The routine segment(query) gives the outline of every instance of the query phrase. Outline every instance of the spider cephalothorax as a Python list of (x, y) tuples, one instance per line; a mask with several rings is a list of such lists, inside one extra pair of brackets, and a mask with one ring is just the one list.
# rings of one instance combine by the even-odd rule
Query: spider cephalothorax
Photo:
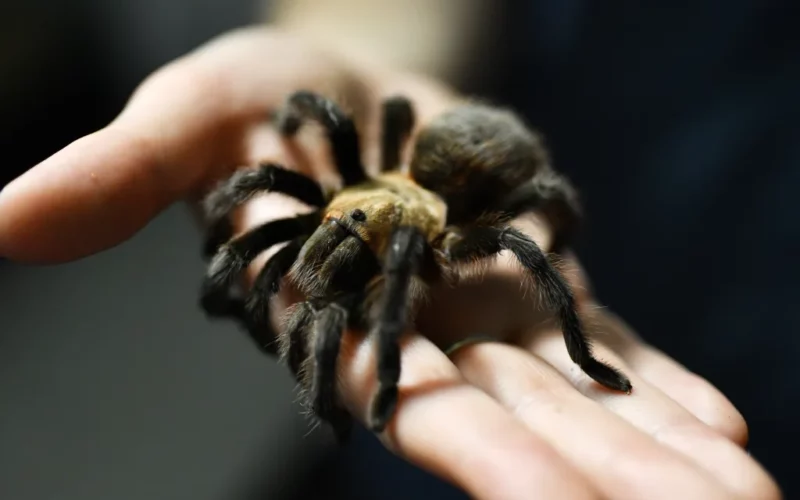
[[(335, 103), (317, 94), (302, 91), (292, 94), (275, 116), (280, 131), (290, 137), (307, 120), (319, 121), (326, 131), (344, 187), (327, 197), (320, 186), (308, 177), (271, 164), (237, 172), (207, 196), (205, 207), (210, 226), (206, 250), (213, 255), (203, 286), (202, 305), (210, 315), (235, 317), (244, 322), (251, 336), (265, 351), (283, 355), (307, 392), (314, 413), (343, 433), (351, 420), (337, 402), (335, 391), (336, 365), (342, 333), (347, 326), (368, 331), (375, 336), (379, 384), (367, 422), (372, 430), (381, 431), (394, 412), (400, 369), (399, 337), (407, 327), (422, 285), (457, 274), (458, 265), (490, 258), (505, 250), (512, 252), (535, 282), (561, 326), (570, 358), (598, 383), (615, 390), (630, 391), (630, 382), (622, 373), (594, 358), (584, 333), (569, 285), (534, 241), (507, 223), (510, 219), (532, 209), (542, 209), (554, 227), (556, 252), (568, 243), (580, 215), (576, 196), (568, 181), (553, 170), (539, 138), (510, 111), (468, 102), (437, 117), (417, 134), (409, 167), (402, 170), (399, 153), (414, 128), (414, 115), (410, 102), (400, 96), (384, 102), (382, 172), (370, 178), (362, 164), (359, 137), (352, 121)], [(265, 191), (282, 192), (315, 207), (312, 213), (271, 221), (231, 239), (228, 213), (254, 195)], [(306, 296), (306, 301), (294, 306), (281, 333), (274, 334), (269, 315), (269, 300), (286, 277)], [(266, 262), (250, 290), (238, 299), (231, 294), (238, 277), (256, 256), (272, 246), (287, 243)]]

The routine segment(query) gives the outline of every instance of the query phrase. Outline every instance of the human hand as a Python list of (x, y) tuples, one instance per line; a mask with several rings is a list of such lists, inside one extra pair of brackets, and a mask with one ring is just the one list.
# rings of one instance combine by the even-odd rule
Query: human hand
[[(380, 439), (395, 453), (459, 486), (476, 498), (770, 498), (781, 497), (770, 477), (741, 448), (748, 438), (745, 422), (728, 400), (713, 387), (643, 342), (613, 316), (595, 306), (588, 290), (578, 296), (584, 313), (591, 321), (597, 356), (626, 372), (635, 386), (631, 395), (611, 394), (590, 381), (569, 361), (559, 332), (543, 323), (530, 299), (520, 298), (518, 272), (501, 259), (485, 281), (434, 294), (434, 302), (419, 316), (418, 332), (410, 332), (403, 341), (403, 365), (398, 412)], [(23, 262), (63, 262), (95, 253), (126, 240), (171, 203), (194, 199), (234, 168), (270, 159), (324, 178), (333, 172), (323, 148), (310, 147), (307, 160), (263, 123), (265, 117), (289, 92), (301, 88), (331, 93), (351, 103), (368, 138), (366, 156), (374, 155), (376, 104), (382, 96), (399, 93), (411, 96), (422, 122), (448, 106), (454, 96), (434, 83), (336, 57), (282, 33), (257, 29), (228, 34), (154, 74), (137, 91), (120, 116), (105, 129), (82, 138), (28, 172), (0, 193), (0, 255)], [(353, 414), (364, 420), (376, 384), (371, 342), (350, 334), (344, 337), (340, 365), (340, 393)], [(254, 200), (236, 218), (238, 229), (304, 210), (295, 201), (275, 194)], [(464, 346), (448, 356), (439, 348), (476, 331), (509, 341)], [(547, 231), (535, 216), (518, 222), (546, 249)], [(577, 290), (586, 289), (575, 261), (570, 261)], [(441, 314), (445, 311), (480, 310), (480, 315)], [(253, 272), (265, 261), (266, 253), (251, 266)], [(476, 291), (491, 292), (491, 300), (482, 299)]]

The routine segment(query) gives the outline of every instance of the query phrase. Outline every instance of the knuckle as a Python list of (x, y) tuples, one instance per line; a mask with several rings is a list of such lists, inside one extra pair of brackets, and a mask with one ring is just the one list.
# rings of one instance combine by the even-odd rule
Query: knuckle
[(712, 424), (712, 428), (738, 445), (743, 447), (747, 445), (749, 440), (749, 428), (746, 422), (742, 416), (738, 414), (738, 416), (723, 420), (716, 424)]
[(543, 374), (539, 371), (528, 374), (525, 379), (526, 388), (521, 396), (516, 399), (510, 406), (510, 412), (516, 417), (524, 419), (525, 415), (529, 415), (533, 413), (548, 412), (556, 414), (563, 413), (568, 406), (569, 396), (565, 388), (566, 384), (559, 384), (555, 377), (548, 374)]
[[(780, 490), (772, 478), (755, 462), (750, 461), (749, 469), (736, 476), (735, 485), (730, 485), (736, 494), (742, 498), (762, 500), (778, 500), (783, 498)], [(689, 440), (710, 443), (728, 438), (729, 436), (721, 436), (718, 430), (699, 422), (688, 420), (683, 420), (662, 426), (651, 434), (658, 442), (667, 443), (671, 446)]]
[(751, 498), (759, 500), (779, 500), (783, 499), (782, 493), (775, 482), (771, 480), (762, 479), (760, 480), (754, 480), (748, 489), (747, 492), (746, 498)]
[(749, 435), (748, 426), (744, 418), (728, 399), (724, 396), (707, 381), (700, 376), (692, 374), (685, 386), (685, 390), (692, 405), (692, 410), (699, 419), (716, 432), (742, 447), (748, 443)]
[(780, 500), (784, 498), (780, 489), (774, 480), (765, 472), (762, 470), (755, 473), (750, 473), (747, 477), (743, 479), (739, 487), (739, 492), (743, 498), (757, 500)]
[(681, 418), (661, 425), (651, 431), (652, 437), (657, 441), (663, 443), (674, 443), (686, 441), (687, 439), (704, 441), (720, 439), (719, 435), (714, 430), (687, 415), (685, 418)]

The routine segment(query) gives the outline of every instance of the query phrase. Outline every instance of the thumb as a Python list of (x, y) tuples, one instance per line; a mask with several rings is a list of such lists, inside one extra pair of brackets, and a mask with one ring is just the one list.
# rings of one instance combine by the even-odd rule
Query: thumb
[(337, 87), (343, 71), (336, 62), (295, 40), (267, 30), (247, 29), (224, 36), (156, 72), (135, 93), (122, 113), (109, 126), (76, 141), (22, 175), (0, 192), (0, 256), (29, 263), (54, 263), (72, 260), (115, 246), (133, 235), (170, 204), (190, 196), (209, 182), (248, 160), (248, 135), (287, 92), (300, 86), (318, 87), (323, 81)]

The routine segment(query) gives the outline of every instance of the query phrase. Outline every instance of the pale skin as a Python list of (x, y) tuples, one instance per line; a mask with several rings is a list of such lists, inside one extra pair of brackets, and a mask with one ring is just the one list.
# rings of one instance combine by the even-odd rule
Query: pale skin
[[(635, 387), (630, 395), (612, 393), (597, 386), (569, 361), (560, 332), (542, 323), (531, 298), (521, 299), (518, 270), (502, 259), (490, 270), (486, 281), (450, 291), (436, 291), (433, 302), (421, 315), (417, 331), (409, 331), (403, 342), (400, 405), (381, 439), (390, 451), (455, 484), (478, 499), (625, 499), (781, 499), (774, 480), (743, 450), (748, 438), (746, 422), (730, 401), (713, 386), (641, 340), (615, 316), (597, 307), (583, 275), (571, 272), (583, 311), (591, 316), (597, 356), (624, 370)], [(324, 147), (312, 149), (307, 159), (265, 125), (263, 118), (288, 93), (299, 88), (324, 91), (359, 101), (360, 123), (369, 131), (366, 156), (374, 159), (376, 112), (380, 97), (401, 92), (412, 98), (423, 123), (452, 103), (452, 94), (443, 86), (410, 74), (348, 59), (281, 32), (262, 28), (237, 31), (215, 40), (155, 73), (138, 88), (121, 114), (105, 128), (74, 142), (23, 175), (0, 192), (0, 254), (19, 262), (58, 263), (88, 256), (122, 243), (170, 205), (197, 197), (235, 167), (269, 159), (327, 180), (333, 176)], [(348, 331), (340, 360), (340, 394), (353, 414), (364, 420), (376, 384), (370, 340)], [(291, 215), (306, 208), (285, 197), (270, 194), (249, 204), (236, 219), (240, 230), (266, 220)], [(473, 344), (446, 355), (439, 347), (477, 331), (510, 340)], [(549, 239), (548, 228), (535, 217), (518, 222), (545, 248)], [(251, 266), (251, 275), (263, 264), (266, 254)], [(294, 299), (283, 295), (277, 309)]]

